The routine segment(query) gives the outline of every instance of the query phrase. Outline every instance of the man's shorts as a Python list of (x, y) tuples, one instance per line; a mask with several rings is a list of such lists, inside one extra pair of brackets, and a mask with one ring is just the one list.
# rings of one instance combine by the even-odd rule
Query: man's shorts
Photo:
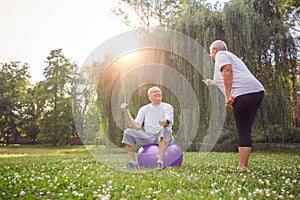
[(124, 131), (124, 133), (122, 143), (132, 146), (138, 145), (143, 146), (151, 144), (158, 144), (162, 137), (164, 139), (168, 146), (169, 145), (174, 143), (174, 138), (172, 135), (172, 131), (171, 127), (164, 127), (166, 128), (162, 128), (161, 131), (156, 134), (148, 133), (143, 130), (137, 130), (129, 128)]

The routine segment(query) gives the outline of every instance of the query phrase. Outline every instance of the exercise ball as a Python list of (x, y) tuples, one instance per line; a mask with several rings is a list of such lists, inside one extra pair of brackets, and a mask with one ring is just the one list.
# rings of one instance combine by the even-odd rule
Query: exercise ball
[[(141, 147), (138, 151), (137, 156), (138, 164), (142, 167), (149, 168), (153, 168), (155, 165), (159, 158), (159, 148), (157, 144), (150, 144), (152, 145), (148, 145)], [(167, 146), (164, 159), (163, 162), (163, 166), (164, 168), (170, 166), (181, 166), (183, 158), (183, 154), (182, 150), (180, 146), (176, 144), (170, 144), (172, 145)]]

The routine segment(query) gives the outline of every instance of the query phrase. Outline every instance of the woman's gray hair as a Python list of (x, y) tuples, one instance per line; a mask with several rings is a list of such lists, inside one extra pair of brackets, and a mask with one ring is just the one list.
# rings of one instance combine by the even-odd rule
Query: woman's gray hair
[(219, 51), (226, 51), (228, 50), (227, 46), (225, 42), (221, 40), (217, 40), (213, 42), (210, 46), (210, 51), (211, 53), (213, 49), (217, 49)]

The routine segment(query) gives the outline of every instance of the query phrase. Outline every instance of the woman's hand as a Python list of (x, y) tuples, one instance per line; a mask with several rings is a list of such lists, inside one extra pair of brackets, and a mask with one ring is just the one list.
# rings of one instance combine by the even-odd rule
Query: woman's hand
[(215, 82), (213, 80), (209, 79), (205, 79), (205, 81), (203, 78), (202, 82), (203, 82), (207, 85), (215, 85)]
[(236, 97), (232, 96), (228, 99), (226, 99), (226, 101), (225, 106), (231, 108), (232, 109), (233, 108), (232, 104), (234, 103), (235, 98)]

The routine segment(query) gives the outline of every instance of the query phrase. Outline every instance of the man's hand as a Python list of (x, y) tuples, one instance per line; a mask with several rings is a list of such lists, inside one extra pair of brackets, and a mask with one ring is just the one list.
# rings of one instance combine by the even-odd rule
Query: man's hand
[(140, 124), (134, 120), (128, 109), (128, 104), (124, 103), (122, 103), (120, 107), (121, 109), (124, 113), (129, 124), (131, 128), (136, 129), (137, 129), (141, 128), (141, 124)]
[(125, 112), (128, 110), (128, 104), (124, 103), (122, 103), (120, 107), (124, 113)]
[(170, 120), (166, 119), (164, 120), (160, 120), (159, 123), (161, 126), (166, 127), (170, 125)]

